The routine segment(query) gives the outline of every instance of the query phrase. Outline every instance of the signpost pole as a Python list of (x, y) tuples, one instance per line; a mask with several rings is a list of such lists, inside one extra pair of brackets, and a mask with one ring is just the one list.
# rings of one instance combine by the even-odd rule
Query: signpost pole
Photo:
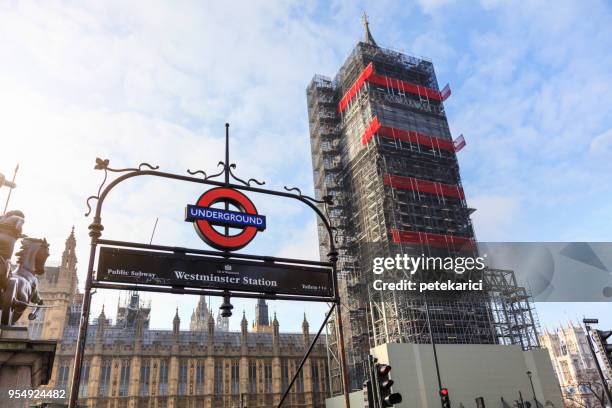
[(89, 262), (84, 291), (79, 329), (76, 345), (74, 364), (74, 368), (72, 372), (70, 393), (69, 398), (68, 408), (76, 408), (80, 383), (81, 369), (85, 348), (88, 324), (90, 313), (92, 281), (94, 270), (94, 263), (97, 244), (97, 240), (101, 235), (102, 228), (100, 216), (96, 216), (93, 223), (89, 226), (91, 241), (91, 246)]
[(306, 353), (302, 359), (286, 390), (285, 390), (277, 407), (280, 408), (288, 395), (290, 390), (297, 378), (303, 368), (304, 363), (305, 364), (306, 360), (312, 351), (318, 340), (320, 336), (336, 306), (336, 303), (332, 303), (332, 305), (325, 318), (315, 337), (311, 343)]
[(335, 250), (333, 242), (333, 237), (330, 236), (332, 250), (329, 254), (329, 259), (332, 264), (335, 295), (337, 305), (336, 312), (336, 323), (338, 327), (339, 339), (339, 351), (342, 368), (342, 376), (345, 405), (346, 408), (350, 408), (349, 386), (348, 371), (345, 347), (344, 343), (343, 326), (341, 314), (341, 302), (339, 294), (337, 273), (337, 269), (336, 265), (338, 257), (338, 254)]
[[(229, 170), (230, 166), (229, 157), (229, 123), (225, 123), (225, 135), (226, 139), (225, 152), (225, 184), (229, 186)], [(225, 231), (225, 235), (229, 237), (229, 228), (227, 225), (224, 229)], [(228, 211), (229, 209), (229, 203), (226, 201), (224, 205), (225, 210)]]

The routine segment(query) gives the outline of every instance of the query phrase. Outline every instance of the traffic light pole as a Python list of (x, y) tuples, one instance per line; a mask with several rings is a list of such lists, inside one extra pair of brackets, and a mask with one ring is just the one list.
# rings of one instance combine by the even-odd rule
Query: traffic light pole
[(368, 361), (369, 375), (372, 386), (372, 401), (373, 405), (368, 408), (380, 408), (380, 399), (378, 385), (378, 379), (375, 366), (375, 360), (372, 355), (368, 355)]
[(533, 398), (536, 405), (536, 408), (539, 408), (540, 403), (539, 402), (537, 399), (535, 389), (532, 378), (532, 374), (531, 371), (527, 371), (527, 375), (529, 379), (533, 395)]
[(596, 366), (598, 371), (599, 376), (607, 398), (608, 402), (612, 405), (612, 397), (611, 393), (604, 376), (600, 365), (592, 342), (591, 335), (590, 326), (585, 321), (585, 325), (589, 347)]
[(432, 346), (435, 364), (437, 379), (439, 388), (439, 392), (442, 388), (442, 385), (437, 354), (436, 345), (432, 330), (429, 313), (428, 301), (426, 295), (424, 295), (425, 308), (426, 314), (426, 318)]

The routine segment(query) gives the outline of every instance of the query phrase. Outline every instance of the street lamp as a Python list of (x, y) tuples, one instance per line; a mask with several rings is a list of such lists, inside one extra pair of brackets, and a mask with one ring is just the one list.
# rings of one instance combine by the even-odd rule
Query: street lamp
[(539, 403), (537, 400), (535, 390), (533, 383), (532, 377), (532, 373), (531, 371), (527, 371), (526, 373), (530, 381), (531, 386), (533, 394), (533, 397), (536, 407), (539, 407)]

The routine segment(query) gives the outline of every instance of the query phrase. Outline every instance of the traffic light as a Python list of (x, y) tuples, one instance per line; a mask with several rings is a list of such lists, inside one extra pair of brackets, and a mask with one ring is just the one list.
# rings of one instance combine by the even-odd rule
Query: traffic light
[(442, 408), (451, 408), (451, 404), (450, 402), (448, 389), (444, 388), (441, 388), (439, 393), (440, 395)]
[(365, 408), (375, 408), (374, 403), (374, 398), (373, 393), (372, 384), (370, 380), (366, 380), (363, 384), (364, 400), (364, 404)]
[(369, 354), (367, 368), (369, 380), (364, 381), (364, 396), (368, 401), (368, 407), (375, 408), (382, 408), (391, 407), (402, 402), (402, 396), (398, 393), (393, 393), (391, 389), (394, 383), (388, 376), (392, 369), (390, 365), (379, 363), (377, 359)]
[(606, 357), (609, 363), (612, 364), (612, 344), (607, 344), (607, 340), (612, 336), (612, 331), (607, 331), (595, 330), (595, 336), (603, 353)]
[(382, 407), (391, 407), (402, 402), (402, 398), (401, 394), (392, 392), (391, 388), (394, 383), (389, 377), (392, 367), (386, 364), (375, 363), (375, 372), (377, 380), (379, 400)]

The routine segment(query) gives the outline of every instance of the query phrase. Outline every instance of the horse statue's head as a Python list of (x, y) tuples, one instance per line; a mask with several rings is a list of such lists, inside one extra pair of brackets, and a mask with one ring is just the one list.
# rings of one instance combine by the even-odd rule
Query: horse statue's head
[(43, 275), (46, 261), (49, 255), (49, 245), (45, 239), (37, 239), (27, 237), (29, 238), (23, 238), (21, 242), (21, 247), (17, 254), (19, 267), (27, 270), (37, 275)]

